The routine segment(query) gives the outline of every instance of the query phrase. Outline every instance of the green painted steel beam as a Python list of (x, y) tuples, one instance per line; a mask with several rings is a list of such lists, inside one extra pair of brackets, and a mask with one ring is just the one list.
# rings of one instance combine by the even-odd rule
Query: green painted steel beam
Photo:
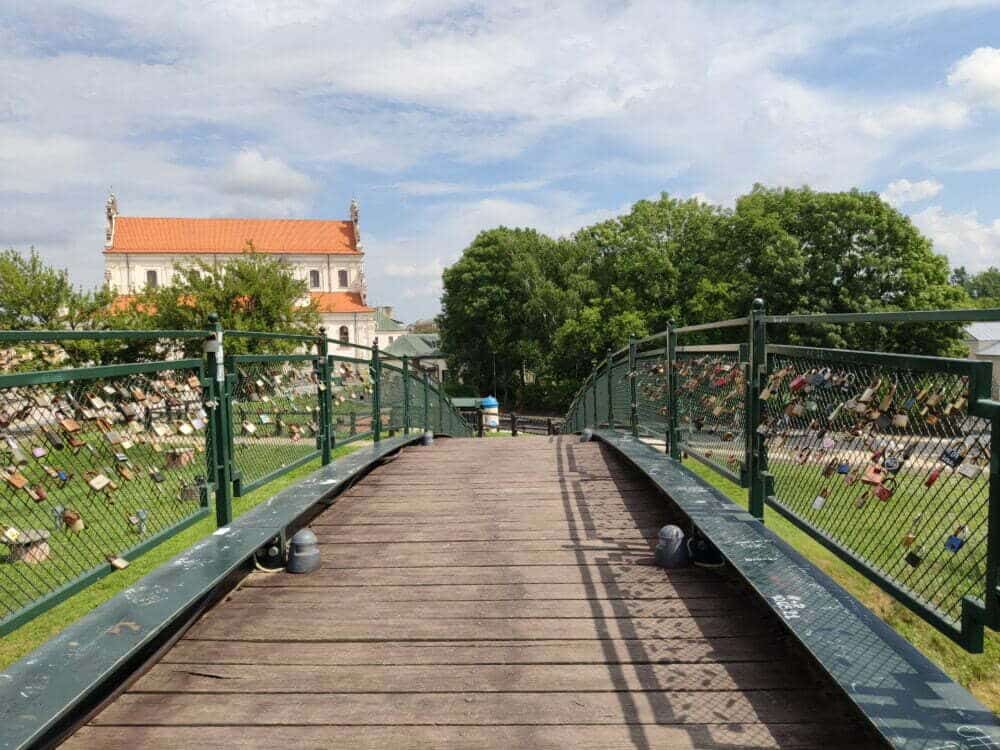
[(162, 339), (197, 339), (206, 337), (206, 330), (32, 330), (28, 331), (18, 330), (0, 331), (0, 342), (53, 342), (75, 340), (139, 340)]
[(185, 359), (177, 360), (109, 365), (0, 375), (0, 389), (34, 385), (51, 384), (72, 381), (84, 381), (123, 377), (181, 369), (202, 371), (203, 359)]
[(701, 324), (692, 325), (674, 328), (674, 333), (680, 334), (719, 329), (746, 326), (750, 323), (748, 317), (737, 318)]
[(1000, 309), (972, 309), (855, 313), (774, 315), (764, 317), (767, 324), (826, 324), (849, 323), (906, 323), (929, 322), (983, 322), (1000, 321)]

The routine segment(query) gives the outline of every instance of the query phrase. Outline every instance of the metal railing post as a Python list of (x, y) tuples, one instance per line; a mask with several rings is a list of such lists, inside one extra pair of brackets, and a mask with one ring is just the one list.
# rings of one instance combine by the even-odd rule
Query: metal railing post
[(677, 399), (676, 386), (677, 382), (676, 359), (677, 336), (674, 321), (670, 320), (667, 329), (666, 366), (667, 388), (667, 440), (669, 448), (669, 454), (673, 459), (680, 460), (681, 456), (679, 433), (679, 423), (677, 411)]
[(593, 371), (593, 396), (594, 400), (593, 411), (593, 426), (595, 430), (598, 426), (599, 421), (598, 410), (598, 384), (597, 369), (596, 365)]
[(232, 520), (233, 483), (231, 447), (231, 396), (223, 349), (223, 336), (222, 327), (217, 314), (211, 313), (208, 318), (209, 331), (204, 343), (205, 366), (209, 391), (206, 403), (210, 425), (208, 440), (212, 443), (208, 452), (214, 465), (209, 467), (211, 479), (215, 486), (215, 499), (216, 521), (218, 527), (227, 526)]
[(378, 342), (375, 341), (372, 348), (370, 370), (370, 378), (373, 386), (372, 395), (372, 424), (373, 442), (378, 443), (381, 439), (381, 366), (379, 355)]
[(403, 434), (408, 435), (410, 431), (411, 422), (410, 393), (409, 358), (405, 354), (402, 358), (403, 403)]
[(607, 354), (607, 363), (606, 367), (608, 400), (608, 429), (613, 430), (615, 426), (614, 408), (613, 399), (613, 389), (614, 387), (612, 374), (613, 370), (613, 352), (609, 346)]
[(334, 442), (331, 370), (328, 340), (325, 328), (321, 327), (319, 331), (319, 339), (317, 343), (319, 357), (318, 390), (321, 428), (318, 437), (320, 444), (322, 466), (330, 463)]
[(485, 434), (484, 425), (484, 413), (481, 407), (477, 407), (475, 414), (477, 437), (483, 438)]
[(429, 397), (430, 393), (428, 372), (424, 369), (423, 374), (423, 396), (424, 400), (423, 417), (424, 432), (433, 431), (430, 421), (430, 410)]
[(518, 432), (517, 417), (516, 413), (512, 412), (511, 415), (511, 429), (512, 437), (518, 436)]
[(763, 437), (757, 430), (761, 420), (761, 403), (759, 397), (767, 374), (766, 357), (766, 324), (764, 318), (764, 301), (758, 298), (753, 301), (750, 312), (750, 335), (748, 389), (746, 404), (746, 459), (748, 474), (748, 511), (756, 518), (763, 520), (766, 491), (764, 473), (766, 466), (765, 450)]
[(437, 383), (438, 397), (438, 433), (445, 433), (444, 416), (444, 409), (446, 396), (444, 390), (444, 385), (439, 379)]
[(634, 336), (630, 336), (629, 341), (628, 357), (629, 357), (628, 369), (630, 404), (630, 426), (632, 435), (637, 438), (639, 433), (638, 416), (637, 370), (637, 344)]

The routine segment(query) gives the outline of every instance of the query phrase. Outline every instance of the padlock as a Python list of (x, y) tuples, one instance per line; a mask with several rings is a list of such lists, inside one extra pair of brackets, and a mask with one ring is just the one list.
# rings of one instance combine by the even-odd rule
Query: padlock
[(916, 540), (916, 532), (910, 531), (904, 535), (901, 544), (904, 548), (909, 548)]
[(817, 510), (821, 510), (829, 496), (830, 492), (829, 488), (823, 488), (820, 492), (814, 499), (812, 505), (813, 509)]
[(896, 474), (902, 466), (903, 462), (899, 456), (893, 455), (887, 455), (882, 463), (885, 470), (893, 474)]
[(955, 529), (955, 531), (947, 538), (944, 546), (949, 551), (954, 553), (960, 550), (964, 545), (968, 536), (968, 526), (964, 524)]
[(893, 383), (883, 397), (879, 403), (879, 410), (883, 412), (887, 411), (891, 406), (895, 394), (897, 389), (897, 384)]
[(865, 492), (858, 496), (854, 503), (854, 506), (859, 509), (863, 508), (867, 505), (868, 499), (868, 494), (869, 493)]
[(896, 483), (895, 477), (887, 477), (882, 483), (875, 486), (873, 491), (878, 499), (884, 502), (889, 500), (894, 494)]
[(968, 479), (974, 479), (980, 476), (982, 470), (980, 466), (970, 461), (967, 461), (958, 466), (956, 473)]
[(860, 477), (860, 471), (857, 469), (855, 469), (844, 475), (844, 483), (849, 486), (852, 485), (858, 481)]
[(879, 387), (881, 386), (881, 378), (874, 378), (858, 399), (859, 401), (866, 404), (872, 400)]
[(801, 374), (796, 376), (790, 381), (789, 387), (791, 391), (796, 392), (803, 390), (809, 383), (809, 378), (805, 375)]
[(838, 463), (836, 459), (831, 459), (824, 467), (822, 474), (825, 477), (829, 477), (834, 474), (838, 467)]
[(923, 550), (921, 549), (920, 551), (910, 550), (906, 555), (904, 559), (911, 567), (918, 567), (923, 561)]
[(941, 461), (951, 468), (956, 468), (963, 463), (965, 456), (968, 451), (967, 447), (963, 445), (962, 441), (956, 440), (944, 449), (939, 457)]
[(866, 469), (861, 479), (862, 483), (873, 485), (878, 485), (882, 483), (885, 478), (885, 473), (882, 467), (871, 463)]
[(908, 415), (902, 412), (898, 412), (892, 416), (891, 423), (892, 426), (898, 428), (906, 428), (909, 423), (909, 419)]
[(806, 463), (808, 461), (811, 451), (808, 449), (802, 449), (797, 453), (795, 460), (796, 463), (801, 465)]
[(758, 396), (759, 400), (763, 401), (767, 401), (771, 398), (773, 394), (773, 390), (770, 383), (761, 390)]
[(841, 461), (837, 466), (836, 472), (842, 475), (846, 475), (850, 473), (850, 463), (846, 461)]

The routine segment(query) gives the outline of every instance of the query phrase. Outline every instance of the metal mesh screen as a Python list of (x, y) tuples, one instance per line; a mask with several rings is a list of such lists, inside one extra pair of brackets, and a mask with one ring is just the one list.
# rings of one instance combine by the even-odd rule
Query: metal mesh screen
[(369, 363), (351, 358), (342, 358), (334, 356), (331, 358), (331, 373), (332, 419), (335, 441), (341, 442), (369, 435), (372, 430), (372, 401), (373, 386), (371, 379), (371, 368)]
[(202, 398), (200, 359), (160, 365), (133, 365), (45, 373), (49, 382), (8, 387), (18, 376), (0, 377), (0, 578), (0, 624), (21, 609), (98, 570), (107, 569), (107, 559), (125, 555), (185, 521), (203, 514), (207, 506), (206, 415)]
[(667, 410), (667, 385), (665, 352), (642, 354), (636, 361), (637, 395), (637, 411), (639, 434), (646, 437), (664, 438), (668, 427)]
[(774, 478), (774, 502), (953, 624), (960, 621), (963, 596), (985, 597), (990, 423), (968, 413), (968, 380), (954, 367), (934, 366), (946, 361), (885, 355), (855, 356), (851, 353), (783, 347), (769, 354), (770, 382), (764, 390), (765, 419), (758, 429), (764, 433), (768, 468)]
[(381, 368), (381, 389), (380, 404), (382, 425), (384, 429), (395, 430), (402, 430), (404, 425), (405, 396), (402, 371), (383, 364)]
[(321, 382), (317, 374), (319, 358), (292, 354), (288, 357), (236, 357), (236, 381), (234, 385), (231, 408), (234, 463), (239, 473), (242, 491), (266, 481), (268, 477), (317, 454), (319, 429), (319, 393)]
[(730, 351), (678, 351), (675, 359), (678, 423), (682, 447), (706, 462), (733, 475), (738, 475), (745, 458), (745, 436), (744, 429), (746, 384), (737, 346)]

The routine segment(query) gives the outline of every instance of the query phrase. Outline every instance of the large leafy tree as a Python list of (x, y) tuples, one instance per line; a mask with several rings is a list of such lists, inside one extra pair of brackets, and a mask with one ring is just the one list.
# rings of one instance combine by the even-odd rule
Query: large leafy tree
[(983, 307), (1000, 307), (1000, 268), (992, 266), (977, 274), (969, 274), (964, 266), (954, 269), (951, 278), (952, 283), (964, 289), (973, 300), (976, 305)]
[(501, 227), (479, 234), (455, 264), (445, 270), (443, 278), (442, 312), (439, 318), (443, 350), (449, 354), (452, 371), (461, 373), (465, 382), (474, 384), (482, 392), (493, 391), (494, 384), (507, 401), (523, 388), (525, 371), (537, 372), (546, 365), (548, 347), (559, 325), (565, 293), (542, 269), (556, 265), (559, 243), (533, 230)]
[(47, 265), (35, 249), (31, 248), (27, 256), (12, 249), (0, 253), (0, 326), (11, 329), (60, 328), (64, 315), (64, 310), (74, 293), (67, 272)]
[[(820, 312), (837, 313), (932, 309), (960, 306), (968, 300), (963, 291), (949, 284), (948, 259), (933, 252), (932, 245), (905, 216), (881, 200), (877, 194), (858, 192), (821, 193), (807, 189), (769, 189), (758, 186), (739, 199), (713, 263), (705, 268), (710, 277), (728, 279), (732, 315), (746, 314), (753, 297), (762, 297), (773, 314)], [(960, 338), (958, 325), (882, 326), (859, 324), (850, 326), (772, 327), (774, 339), (828, 346), (933, 353), (955, 352)]]
[[(316, 334), (320, 319), (313, 304), (309, 302), (306, 282), (295, 277), (290, 266), (279, 258), (255, 252), (250, 242), (244, 253), (218, 266), (199, 261), (177, 268), (171, 284), (146, 291), (131, 301), (130, 309), (145, 317), (147, 327), (178, 330), (205, 328), (209, 314), (217, 313), (223, 327), (235, 330)], [(273, 340), (261, 341), (253, 339), (231, 338), (226, 343), (226, 352), (285, 351), (296, 349), (299, 345)], [(185, 345), (190, 352), (200, 351), (200, 341)]]

